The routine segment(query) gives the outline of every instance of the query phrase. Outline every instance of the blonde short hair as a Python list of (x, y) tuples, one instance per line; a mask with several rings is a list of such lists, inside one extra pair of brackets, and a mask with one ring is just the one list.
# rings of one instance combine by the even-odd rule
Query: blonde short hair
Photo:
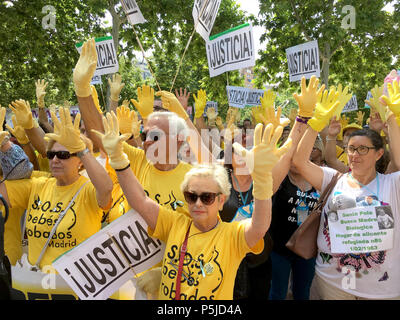
[(207, 165), (201, 164), (195, 166), (187, 172), (181, 185), (181, 191), (183, 192), (187, 191), (190, 180), (194, 177), (208, 177), (214, 180), (217, 184), (220, 192), (226, 196), (226, 200), (230, 197), (231, 187), (226, 169), (222, 166), (217, 164)]

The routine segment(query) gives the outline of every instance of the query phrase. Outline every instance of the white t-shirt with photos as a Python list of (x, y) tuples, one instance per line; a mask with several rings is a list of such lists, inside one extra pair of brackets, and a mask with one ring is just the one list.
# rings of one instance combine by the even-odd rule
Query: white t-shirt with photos
[[(394, 298), (400, 296), (400, 229), (399, 225), (400, 205), (400, 172), (386, 175), (378, 173), (376, 178), (366, 186), (358, 188), (351, 187), (348, 182), (349, 174), (343, 175), (337, 183), (328, 199), (327, 203), (322, 212), (318, 237), (318, 254), (316, 262), (316, 273), (330, 284), (342, 290), (359, 297), (375, 299)], [(388, 250), (365, 253), (346, 253), (340, 254), (331, 252), (331, 239), (329, 229), (328, 215), (333, 218), (338, 210), (366, 206), (391, 206), (385, 208), (385, 214), (382, 213), (382, 218), (377, 218), (378, 224), (381, 219), (380, 225), (389, 228), (394, 228), (393, 248)], [(337, 172), (332, 168), (323, 167), (324, 176), (322, 190), (324, 190)]]

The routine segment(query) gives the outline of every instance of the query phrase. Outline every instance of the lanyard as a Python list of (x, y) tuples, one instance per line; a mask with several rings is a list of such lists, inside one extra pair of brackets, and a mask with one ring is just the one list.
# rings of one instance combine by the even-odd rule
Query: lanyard
[[(243, 195), (240, 189), (240, 187), (237, 179), (233, 173), (232, 171), (232, 175), (235, 180), (235, 182), (239, 191), (241, 198), (243, 202), (243, 206), (247, 205), (246, 204), (249, 193), (247, 190), (246, 197), (243, 197)], [(250, 190), (253, 184), (253, 183), (252, 181), (249, 189)]]
[(378, 173), (376, 173), (377, 187), (377, 193), (376, 193), (371, 190), (365, 185), (361, 183), (354, 178), (350, 172), (349, 175), (352, 179), (355, 182), (360, 186), (363, 188), (367, 189), (370, 192), (375, 195), (378, 199), (379, 201), (379, 178)]
[(183, 267), (184, 257), (187, 251), (187, 244), (190, 230), (192, 222), (191, 222), (189, 226), (183, 243), (181, 247), (180, 254), (178, 270), (176, 285), (176, 291), (175, 300), (180, 300), (181, 283), (182, 271)]

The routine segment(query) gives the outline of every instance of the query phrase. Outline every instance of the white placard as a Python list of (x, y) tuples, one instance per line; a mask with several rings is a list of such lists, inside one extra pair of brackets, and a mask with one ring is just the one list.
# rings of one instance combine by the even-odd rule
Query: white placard
[(286, 49), (286, 52), (289, 70), (289, 76), (290, 82), (300, 81), (303, 76), (307, 79), (310, 79), (314, 74), (318, 79), (320, 76), (320, 68), (319, 53), (318, 40), (313, 41), (309, 42)]
[[(96, 70), (93, 77), (103, 75), (116, 73), (119, 69), (119, 65), (117, 56), (116, 51), (114, 46), (114, 42), (112, 37), (104, 37), (95, 39), (96, 45), (96, 49), (98, 57), (98, 61)], [(77, 52), (81, 53), (82, 49), (83, 43), (76, 44)]]
[(81, 300), (103, 300), (109, 297), (136, 274), (144, 272), (161, 261), (166, 247), (160, 240), (152, 238), (147, 234), (147, 225), (143, 219), (138, 213), (131, 209), (125, 214), (98, 232), (75, 248), (67, 252), (52, 263), (58, 272), (71, 287)]
[(135, 0), (121, 0), (122, 7), (127, 17), (129, 22), (134, 25), (143, 23), (147, 22), (141, 12), (140, 9)]
[(200, 34), (205, 41), (208, 41), (220, 6), (221, 0), (195, 0), (193, 9), (192, 14), (197, 32)]
[(342, 111), (342, 113), (345, 113), (358, 110), (358, 104), (356, 95), (353, 95), (352, 97), (345, 106)]
[[(367, 96), (365, 100), (371, 100), (373, 97), (372, 93), (370, 92), (372, 91), (368, 91)], [(369, 109), (370, 107), (366, 102), (364, 108), (368, 108)]]
[(245, 24), (215, 36), (211, 37), (209, 41), (206, 41), (206, 47), (210, 77), (215, 77), (225, 72), (244, 68), (253, 67), (255, 64), (255, 58), (256, 50), (254, 46), (253, 31), (251, 24)]
[(390, 206), (365, 206), (346, 209), (328, 213), (328, 219), (331, 242), (331, 253), (362, 253), (387, 250), (393, 248), (394, 234), (394, 223), (392, 211)]
[(264, 94), (264, 90), (258, 89), (252, 89), (241, 87), (227, 86), (228, 104), (232, 107), (243, 108), (247, 106), (256, 107), (261, 105), (260, 99)]

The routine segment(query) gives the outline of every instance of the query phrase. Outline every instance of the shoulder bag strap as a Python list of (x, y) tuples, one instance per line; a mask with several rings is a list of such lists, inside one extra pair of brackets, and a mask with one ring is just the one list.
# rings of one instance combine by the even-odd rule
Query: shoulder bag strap
[(337, 172), (328, 185), (322, 193), (318, 202), (318, 206), (322, 209), (325, 205), (333, 189), (337, 183), (339, 179), (343, 176), (343, 174), (339, 172)]
[(181, 279), (182, 275), (182, 271), (183, 267), (184, 257), (187, 251), (187, 245), (190, 229), (192, 222), (191, 222), (186, 233), (184, 241), (181, 247), (180, 254), (178, 269), (178, 271), (176, 283), (176, 291), (175, 300), (180, 300)]

